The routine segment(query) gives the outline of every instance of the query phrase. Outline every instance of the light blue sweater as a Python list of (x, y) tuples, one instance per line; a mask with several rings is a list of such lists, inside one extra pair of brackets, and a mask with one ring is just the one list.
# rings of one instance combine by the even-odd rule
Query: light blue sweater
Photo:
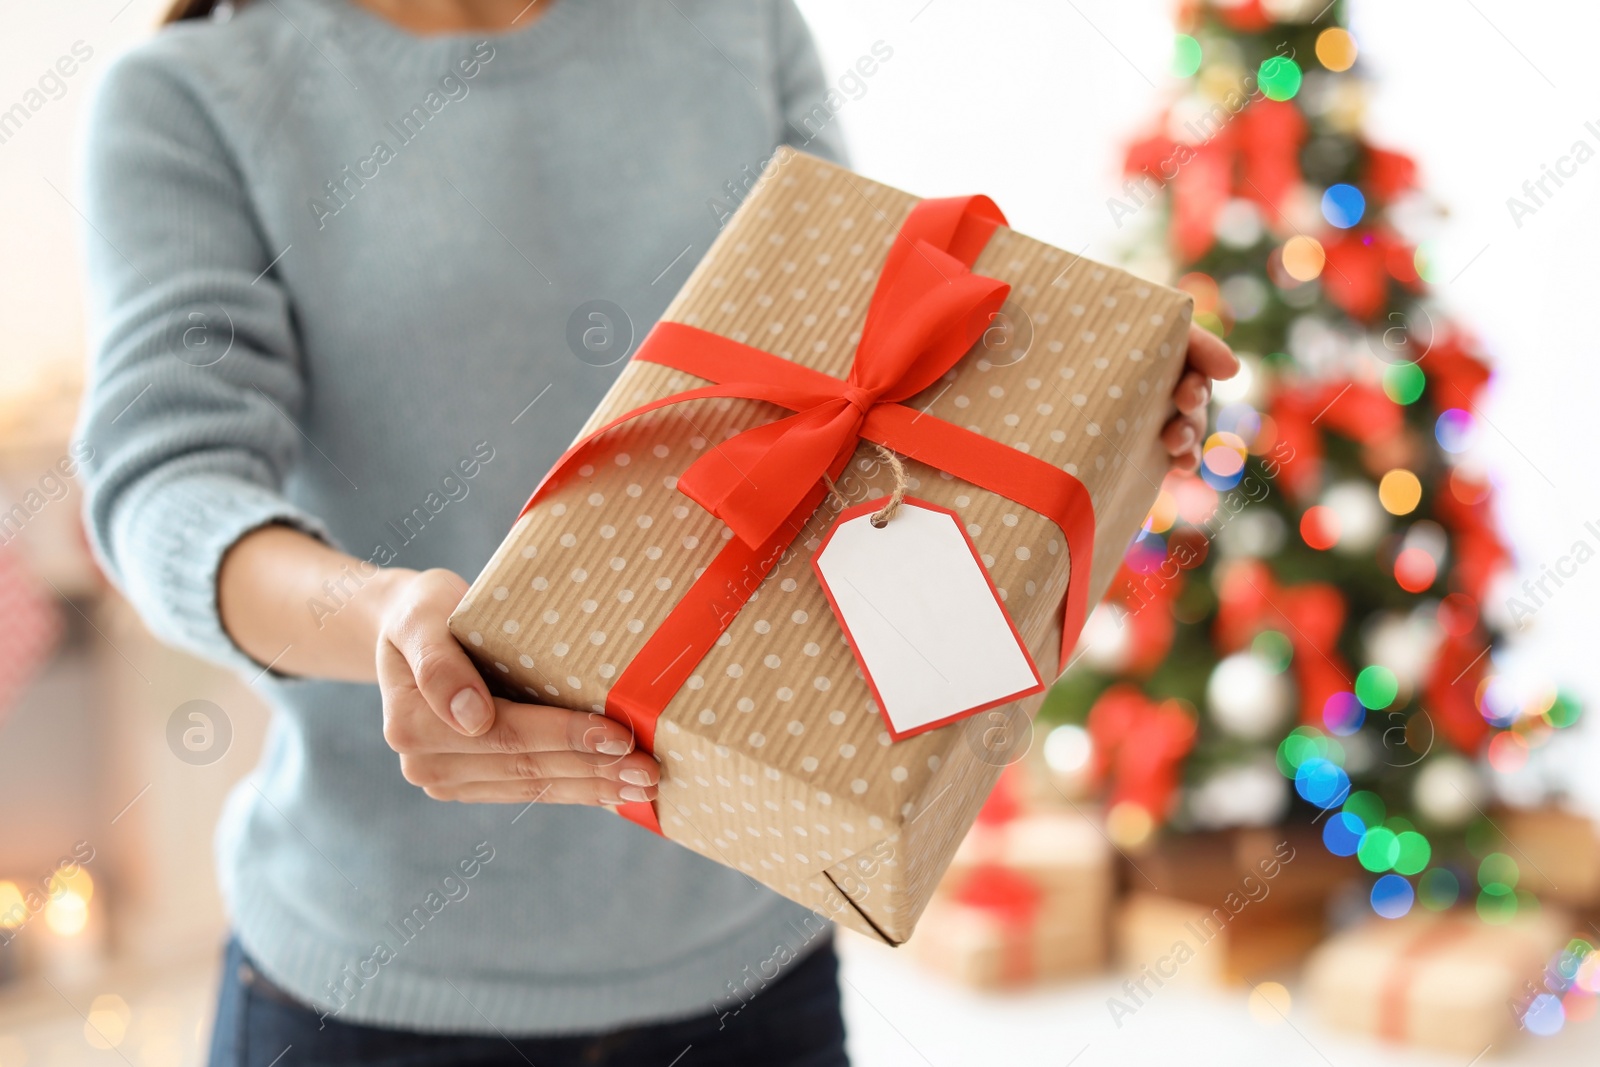
[[(94, 449), (86, 475), (93, 542), (109, 572), (158, 636), (260, 676), (219, 627), (214, 582), (221, 554), (245, 532), (270, 522), (291, 522), (366, 560), (475, 575), (620, 369), (568, 346), (568, 317), (592, 299), (619, 304), (642, 337), (715, 236), (719, 217), (780, 141), (838, 158), (831, 94), (793, 0), (558, 0), (530, 27), (491, 37), (415, 37), (342, 0), (253, 0), (228, 23), (191, 23), (164, 30), (109, 71), (90, 120), (83, 199), (92, 298), (94, 365), (80, 430)], [(739, 875), (597, 809), (437, 803), (406, 782), (383, 739), (377, 687), (265, 675), (256, 683), (276, 709), (261, 766), (234, 794), (218, 835), (220, 874), (240, 939), (274, 983), (346, 1020), (435, 1031), (534, 1034), (598, 1029), (704, 1013), (746, 996), (763, 960), (821, 942), (813, 916)]]

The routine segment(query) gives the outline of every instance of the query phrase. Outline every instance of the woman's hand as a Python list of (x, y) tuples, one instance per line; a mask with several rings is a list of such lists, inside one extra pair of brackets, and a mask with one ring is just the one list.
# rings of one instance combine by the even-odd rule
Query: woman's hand
[(1169, 455), (1171, 466), (1176, 469), (1193, 470), (1199, 465), (1206, 424), (1206, 408), (1211, 395), (1210, 380), (1227, 380), (1237, 373), (1240, 363), (1225, 341), (1199, 325), (1191, 324), (1185, 369), (1175, 386), (1172, 397), (1174, 410), (1163, 427), (1161, 440)]
[(394, 572), (381, 609), (377, 645), (377, 675), (382, 695), (385, 740), (399, 755), (402, 774), (434, 799), (484, 803), (563, 803), (596, 805), (655, 799), (660, 766), (650, 757), (635, 750), (628, 728), (602, 715), (492, 698), (473, 664), (447, 628), (446, 621), (469, 587), (462, 578), (443, 569), (420, 572)]

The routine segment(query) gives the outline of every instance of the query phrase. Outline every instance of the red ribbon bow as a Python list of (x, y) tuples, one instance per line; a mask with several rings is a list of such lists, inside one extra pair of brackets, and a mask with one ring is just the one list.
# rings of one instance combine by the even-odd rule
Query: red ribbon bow
[[(860, 439), (870, 440), (1032, 509), (1063, 529), (1072, 566), (1063, 607), (1061, 665), (1063, 670), (1084, 622), (1093, 546), (1093, 509), (1087, 490), (1075, 477), (1040, 459), (901, 403), (938, 381), (970, 348), (1010, 290), (1007, 284), (971, 273), (971, 266), (1004, 218), (987, 196), (919, 201), (896, 235), (871, 301), (849, 377), (843, 380), (720, 335), (675, 322), (660, 322), (647, 337), (633, 359), (665, 365), (716, 383), (663, 397), (627, 412), (576, 443), (561, 457), (524, 506), (524, 514), (587, 457), (608, 432), (642, 415), (686, 401), (719, 398), (757, 399), (796, 413), (740, 433), (691, 465), (676, 484), (735, 531), (612, 685), (606, 698), (606, 714), (630, 725), (642, 748), (653, 752), (656, 720), (820, 504), (823, 474), (839, 475)], [(657, 832), (661, 829), (649, 804), (623, 805), (623, 814)]]
[(822, 374), (792, 382), (774, 382), (769, 378), (737, 379), (724, 385), (795, 410), (796, 414), (744, 431), (697, 460), (680, 478), (679, 489), (729, 526), (746, 543), (756, 547), (768, 539), (825, 473), (837, 473), (851, 456), (875, 407), (906, 400), (932, 385), (972, 347), (1010, 292), (1007, 284), (971, 272), (969, 265), (1003, 217), (990, 198), (980, 196), (965, 199), (924, 201), (915, 236), (894, 243), (869, 310), (849, 376), (843, 381)]

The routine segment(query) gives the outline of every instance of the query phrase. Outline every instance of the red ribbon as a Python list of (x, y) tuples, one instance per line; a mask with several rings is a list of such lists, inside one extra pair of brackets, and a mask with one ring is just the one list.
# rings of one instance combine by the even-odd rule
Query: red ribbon
[[(1004, 218), (987, 196), (919, 201), (897, 234), (872, 297), (849, 377), (842, 380), (708, 331), (673, 322), (657, 323), (633, 358), (658, 363), (716, 383), (652, 401), (616, 418), (569, 448), (524, 505), (524, 514), (583, 460), (607, 432), (642, 415), (686, 401), (729, 397), (763, 401), (795, 412), (724, 441), (687, 468), (677, 487), (735, 531), (617, 679), (607, 697), (606, 714), (629, 725), (642, 748), (653, 752), (656, 719), (818, 507), (824, 494), (822, 475), (839, 475), (861, 439), (873, 441), (1023, 505), (1055, 522), (1066, 536), (1071, 568), (1064, 604), (1060, 665), (1063, 670), (1083, 624), (1093, 546), (1093, 512), (1088, 492), (1076, 478), (1035, 457), (900, 403), (932, 385), (969, 351), (1007, 295), (1010, 286), (969, 269)], [(627, 804), (621, 814), (659, 833), (659, 823), (650, 804)]]
[(952, 891), (952, 900), (993, 916), (1000, 925), (1002, 939), (1001, 980), (1009, 984), (1027, 980), (1036, 971), (1032, 943), (1043, 894), (1041, 887), (1024, 873), (997, 863), (983, 863), (971, 870)]

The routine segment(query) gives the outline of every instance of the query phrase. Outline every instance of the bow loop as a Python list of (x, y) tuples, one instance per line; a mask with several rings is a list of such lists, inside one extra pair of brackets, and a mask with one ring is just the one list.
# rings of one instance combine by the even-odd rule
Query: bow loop
[(1008, 284), (972, 273), (969, 266), (1002, 218), (987, 197), (923, 201), (912, 211), (890, 251), (871, 300), (849, 377), (832, 386), (831, 395), (811, 391), (790, 405), (797, 413), (739, 434), (713, 447), (680, 476), (679, 489), (725, 523), (747, 545), (765, 543), (821, 478), (840, 469), (856, 446), (864, 423), (875, 406), (902, 401), (928, 388), (954, 365), (982, 335), (1009, 292)]

